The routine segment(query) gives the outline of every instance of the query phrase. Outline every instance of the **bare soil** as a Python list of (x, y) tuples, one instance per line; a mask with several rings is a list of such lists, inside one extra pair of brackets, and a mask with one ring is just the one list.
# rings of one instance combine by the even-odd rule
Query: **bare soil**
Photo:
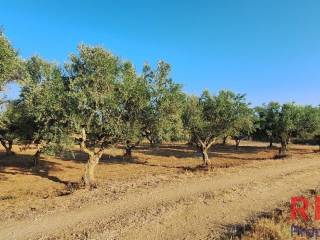
[(73, 187), (81, 176), (86, 156), (76, 151), (75, 156), (66, 155), (60, 157), (42, 156), (40, 170), (33, 172), (31, 156), (35, 150), (21, 151), (15, 145), (16, 156), (6, 156), (2, 150), (0, 158), (0, 239), (207, 239), (218, 239), (233, 226), (244, 223), (261, 212), (267, 212), (284, 203), (289, 202), (291, 197), (319, 186), (318, 177), (320, 170), (320, 154), (315, 152), (316, 147), (290, 145), (290, 157), (280, 160), (274, 160), (277, 149), (268, 149), (265, 143), (244, 142), (238, 152), (232, 146), (219, 146), (211, 151), (212, 169), (204, 169), (200, 167), (201, 157), (194, 149), (182, 144), (167, 144), (154, 149), (144, 145), (134, 151), (134, 159), (122, 158), (123, 150), (114, 148), (107, 151), (97, 169), (98, 188), (91, 191), (83, 189), (73, 191)]

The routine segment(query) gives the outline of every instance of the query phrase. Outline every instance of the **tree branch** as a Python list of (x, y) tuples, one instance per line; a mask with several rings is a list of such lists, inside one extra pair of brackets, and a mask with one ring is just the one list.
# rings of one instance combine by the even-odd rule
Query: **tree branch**
[(93, 156), (94, 153), (88, 148), (87, 147), (85, 141), (86, 143), (86, 133), (85, 128), (82, 128), (81, 132), (80, 147), (81, 150), (86, 153), (90, 156)]

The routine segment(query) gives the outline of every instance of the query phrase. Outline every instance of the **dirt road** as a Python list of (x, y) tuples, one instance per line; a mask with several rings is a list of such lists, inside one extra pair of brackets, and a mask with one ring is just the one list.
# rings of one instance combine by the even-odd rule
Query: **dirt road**
[(283, 203), (289, 201), (291, 196), (297, 195), (303, 191), (319, 186), (318, 182), (320, 170), (320, 157), (314, 153), (297, 158), (284, 160), (268, 160), (239, 167), (224, 169), (198, 177), (190, 177), (183, 181), (161, 184), (155, 188), (140, 189), (135, 192), (129, 192), (118, 200), (105, 204), (94, 203), (79, 209), (62, 213), (55, 213), (21, 221), (0, 223), (0, 239), (134, 239), (216, 239), (226, 227), (234, 224), (243, 223), (249, 218), (262, 211), (269, 211)]

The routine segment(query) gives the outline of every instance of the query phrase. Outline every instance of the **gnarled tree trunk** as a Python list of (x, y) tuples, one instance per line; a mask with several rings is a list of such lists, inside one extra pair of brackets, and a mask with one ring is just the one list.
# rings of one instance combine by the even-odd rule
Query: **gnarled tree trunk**
[(83, 175), (80, 182), (86, 187), (91, 188), (96, 186), (94, 174), (96, 166), (97, 166), (101, 157), (102, 157), (104, 148), (101, 146), (100, 150), (96, 151), (95, 152), (95, 148), (91, 149), (86, 146), (86, 132), (84, 128), (82, 130), (80, 142), (80, 146), (81, 150), (89, 155), (89, 158), (85, 166), (84, 174)]
[(8, 155), (13, 155), (14, 153), (13, 151), (12, 153), (12, 149), (13, 141), (12, 140), (8, 140), (0, 139), (0, 141), (3, 147), (5, 148), (7, 156)]
[(88, 161), (85, 166), (85, 169), (84, 174), (82, 177), (81, 182), (87, 187), (95, 187), (95, 176), (94, 178), (95, 167), (97, 166), (102, 155), (102, 153), (92, 153), (89, 157)]
[(208, 151), (212, 145), (216, 140), (217, 139), (212, 136), (207, 137), (204, 141), (199, 138), (201, 137), (196, 136), (197, 140), (197, 143), (202, 155), (203, 165), (206, 166), (210, 165), (211, 163), (208, 155)]
[(129, 141), (128, 139), (126, 142), (125, 152), (124, 157), (128, 157), (131, 158), (132, 156), (132, 150), (138, 145), (140, 141), (138, 141), (135, 143), (131, 143), (130, 139)]
[(281, 139), (281, 145), (279, 151), (279, 155), (281, 156), (285, 156), (287, 153), (287, 148), (288, 150), (287, 145), (287, 140), (285, 139)]
[(204, 149), (202, 150), (202, 154), (203, 164), (206, 166), (208, 166), (210, 163), (209, 157), (206, 149)]

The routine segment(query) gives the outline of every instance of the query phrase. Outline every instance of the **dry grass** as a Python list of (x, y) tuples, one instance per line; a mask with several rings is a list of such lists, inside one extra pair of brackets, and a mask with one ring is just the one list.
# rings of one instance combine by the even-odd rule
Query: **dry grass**
[(287, 222), (281, 221), (277, 222), (272, 219), (261, 219), (256, 223), (254, 224), (252, 233), (248, 234), (247, 234), (241, 239), (246, 240), (262, 240), (260, 239), (269, 240), (287, 240), (291, 238), (290, 231), (287, 230), (291, 227), (289, 226), (288, 226)]
[(309, 205), (308, 211), (309, 219), (305, 221), (298, 217), (297, 220), (292, 220), (290, 214), (290, 204), (288, 203), (276, 209), (272, 212), (263, 214), (250, 221), (247, 225), (238, 227), (238, 232), (236, 232), (231, 228), (222, 239), (245, 240), (289, 240), (287, 239), (299, 240), (310, 239), (310, 237), (303, 236), (299, 236), (295, 234), (291, 237), (291, 228), (292, 224), (299, 226), (305, 229), (320, 228), (319, 222), (314, 220), (314, 197), (320, 194), (320, 189), (311, 189), (304, 194), (305, 197), (308, 198), (310, 206)]

